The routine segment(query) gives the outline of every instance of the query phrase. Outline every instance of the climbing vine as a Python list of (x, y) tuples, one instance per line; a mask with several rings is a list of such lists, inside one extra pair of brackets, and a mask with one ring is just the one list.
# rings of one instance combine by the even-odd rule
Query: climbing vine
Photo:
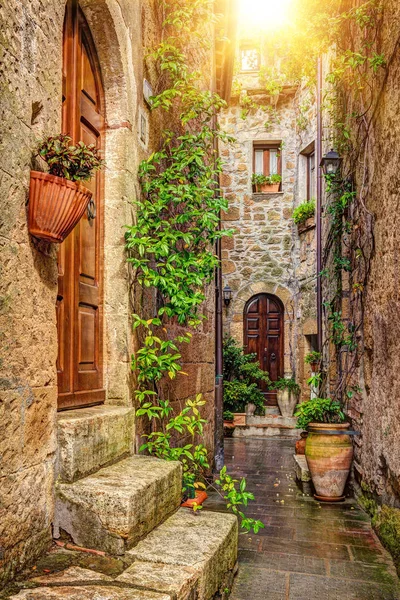
[[(164, 130), (161, 148), (141, 164), (139, 173), (142, 195), (136, 202), (137, 211), (136, 222), (127, 228), (126, 241), (129, 262), (134, 269), (137, 283), (156, 293), (156, 313), (150, 320), (134, 313), (133, 325), (142, 343), (132, 358), (132, 368), (137, 378), (136, 400), (139, 404), (137, 416), (147, 418), (152, 428), (140, 450), (167, 460), (179, 460), (183, 468), (184, 493), (192, 497), (195, 486), (204, 486), (205, 477), (210, 467), (206, 447), (197, 441), (202, 437), (206, 420), (201, 417), (201, 408), (206, 402), (200, 395), (186, 401), (182, 410), (176, 412), (168, 400), (161, 397), (159, 385), (165, 378), (173, 379), (184, 375), (181, 364), (181, 345), (190, 343), (192, 332), (206, 319), (201, 309), (205, 299), (205, 288), (212, 279), (219, 260), (213, 250), (215, 242), (224, 235), (230, 235), (232, 231), (219, 229), (220, 211), (227, 210), (227, 202), (221, 195), (217, 182), (222, 167), (217, 150), (218, 140), (228, 143), (232, 140), (217, 125), (217, 113), (225, 104), (219, 95), (207, 90), (201, 67), (207, 52), (211, 51), (208, 34), (215, 21), (211, 0), (167, 0), (161, 4), (164, 13), (163, 39), (150, 55), (158, 70), (161, 87), (152, 99), (152, 110), (162, 110), (170, 126)], [(257, 531), (264, 525), (259, 521), (245, 517), (242, 509), (254, 496), (246, 490), (246, 482), (234, 480), (223, 469), (219, 474), (218, 483), (229, 509), (238, 516), (244, 529)], [(177, 323), (183, 333), (173, 335)], [(177, 435), (188, 443), (178, 443)], [(192, 49), (195, 40), (196, 52)]]

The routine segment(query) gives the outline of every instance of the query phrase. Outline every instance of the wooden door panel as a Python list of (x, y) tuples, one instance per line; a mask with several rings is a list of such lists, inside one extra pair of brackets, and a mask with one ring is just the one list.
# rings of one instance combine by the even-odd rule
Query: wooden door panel
[[(283, 376), (283, 308), (280, 302), (277, 298), (267, 294), (261, 294), (251, 299), (245, 307), (244, 322), (244, 342), (246, 353), (255, 353), (259, 361), (260, 367), (269, 373), (270, 380), (274, 381)], [(258, 385), (264, 395), (266, 405), (277, 405), (276, 392), (268, 390), (266, 384), (262, 382)]]
[[(86, 213), (60, 249), (58, 312), (59, 334), (59, 409), (102, 403), (105, 397), (103, 386), (102, 317), (102, 262), (103, 258), (102, 243), (102, 177), (100, 173), (83, 184), (93, 192), (92, 198), (96, 206), (96, 218), (89, 220)], [(67, 0), (64, 29), (63, 88), (63, 131), (73, 138), (74, 143), (81, 141), (102, 148), (102, 135), (104, 127), (103, 98), (100, 70), (95, 49), (88, 26), (76, 0)]]

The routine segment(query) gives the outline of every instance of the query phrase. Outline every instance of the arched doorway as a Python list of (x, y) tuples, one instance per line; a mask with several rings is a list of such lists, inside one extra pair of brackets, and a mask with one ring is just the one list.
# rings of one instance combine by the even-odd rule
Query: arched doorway
[[(246, 353), (256, 353), (261, 368), (269, 373), (272, 382), (283, 376), (284, 364), (284, 340), (283, 317), (284, 311), (283, 306), (279, 298), (271, 294), (262, 293), (252, 297), (246, 304), (244, 310), (244, 344)], [(261, 383), (260, 388), (264, 395), (266, 405), (275, 406), (277, 403), (276, 392), (268, 390), (265, 383)]]
[[(92, 190), (96, 211), (96, 218), (89, 218), (87, 213), (61, 246), (58, 263), (59, 273), (57, 307), (58, 340), (59, 348), (57, 365), (58, 375), (58, 402), (59, 410), (102, 403), (105, 398), (103, 382), (103, 194), (103, 177), (99, 172), (86, 186)], [(68, 0), (65, 14), (63, 52), (63, 85), (62, 130), (73, 138), (74, 142), (82, 141), (88, 144), (95, 143), (99, 148), (103, 148), (104, 123), (104, 97), (100, 67), (90, 30), (77, 0)]]

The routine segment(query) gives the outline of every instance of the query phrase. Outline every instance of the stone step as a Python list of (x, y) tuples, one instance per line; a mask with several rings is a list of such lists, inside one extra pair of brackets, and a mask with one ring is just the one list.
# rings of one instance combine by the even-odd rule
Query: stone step
[(105, 551), (111, 554), (120, 555), (162, 522), (179, 507), (181, 500), (182, 475), (180, 463), (142, 456), (132, 456), (73, 483), (58, 483), (56, 487), (56, 509), (54, 527), (54, 534), (56, 538), (60, 536), (60, 530), (66, 531), (77, 545)]
[(281, 426), (295, 428), (297, 423), (297, 417), (287, 417), (280, 415), (274, 415), (270, 414), (265, 416), (251, 416), (247, 417), (246, 425), (260, 425)]
[[(63, 571), (40, 576), (35, 576), (27, 582), (19, 582), (25, 588), (12, 598), (16, 600), (60, 600), (66, 598), (73, 600), (208, 600), (215, 598), (227, 597), (226, 589), (231, 590), (237, 563), (238, 527), (236, 516), (228, 514), (202, 511), (195, 513), (191, 510), (181, 508), (153, 531), (133, 549), (127, 552), (124, 561), (129, 565), (121, 574), (110, 576), (96, 570), (96, 559), (90, 569), (71, 566)], [(108, 558), (104, 558), (101, 564), (103, 569)], [(40, 562), (42, 568), (47, 564), (45, 559)], [(49, 553), (49, 566), (53, 563)]]
[(280, 412), (278, 407), (276, 406), (266, 406), (265, 409), (265, 415), (280, 415)]
[(257, 424), (255, 425), (236, 426), (233, 432), (233, 437), (237, 438), (250, 437), (276, 437), (281, 436), (299, 438), (300, 436), (300, 431), (292, 426), (276, 424)]
[[(181, 508), (165, 522), (153, 531), (127, 554), (135, 559), (133, 565), (117, 578), (117, 581), (134, 582), (147, 581), (149, 586), (154, 586), (154, 577), (159, 578), (160, 582), (157, 591), (173, 591), (166, 587), (174, 578), (174, 571), (186, 573), (186, 580), (193, 582), (186, 588), (191, 588), (194, 597), (198, 600), (210, 600), (220, 590), (231, 587), (236, 566), (238, 545), (238, 525), (237, 518), (230, 514), (204, 511), (194, 512), (190, 509)], [(190, 598), (187, 594), (176, 595), (180, 599)]]
[(58, 473), (61, 480), (68, 482), (74, 481), (92, 473), (104, 466), (131, 454), (133, 450), (135, 412), (133, 408), (102, 405), (76, 410), (66, 411), (58, 413), (57, 433), (58, 437)]

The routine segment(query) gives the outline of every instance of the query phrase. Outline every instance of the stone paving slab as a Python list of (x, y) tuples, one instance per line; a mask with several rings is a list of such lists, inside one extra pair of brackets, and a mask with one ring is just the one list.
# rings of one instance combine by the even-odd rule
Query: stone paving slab
[[(303, 493), (296, 487), (293, 457), (294, 441), (288, 438), (250, 439), (233, 439), (225, 440), (225, 461), (229, 472), (238, 477), (250, 475), (247, 479), (247, 489), (255, 494), (255, 502), (250, 502), (246, 514), (263, 521), (266, 527), (257, 534), (243, 534), (239, 536), (239, 571), (232, 592), (232, 600), (344, 600), (400, 600), (399, 583), (392, 560), (381, 544), (373, 531), (368, 517), (350, 497), (342, 504), (320, 504), (311, 496)], [(215, 496), (211, 496), (206, 506), (207, 510), (221, 510), (221, 501)]]
[(398, 600), (398, 596), (391, 586), (376, 584), (366, 581), (362, 582), (356, 581), (351, 582), (340, 579), (329, 577), (319, 577), (301, 574), (290, 574), (288, 600), (341, 600), (344, 598), (347, 600)]
[(58, 587), (42, 587), (31, 590), (23, 590), (16, 595), (10, 597), (10, 600), (173, 600), (170, 595), (147, 591), (107, 586), (60, 586)]
[(115, 580), (135, 586), (139, 586), (157, 591), (171, 594), (175, 600), (188, 600), (196, 586), (199, 576), (198, 571), (191, 567), (179, 566), (167, 564), (150, 562), (135, 561), (129, 568)]
[(40, 576), (32, 578), (31, 581), (35, 583), (39, 583), (47, 585), (63, 584), (67, 584), (80, 582), (103, 581), (112, 581), (112, 577), (105, 574), (88, 569), (85, 569), (78, 566), (72, 566), (64, 571)]

